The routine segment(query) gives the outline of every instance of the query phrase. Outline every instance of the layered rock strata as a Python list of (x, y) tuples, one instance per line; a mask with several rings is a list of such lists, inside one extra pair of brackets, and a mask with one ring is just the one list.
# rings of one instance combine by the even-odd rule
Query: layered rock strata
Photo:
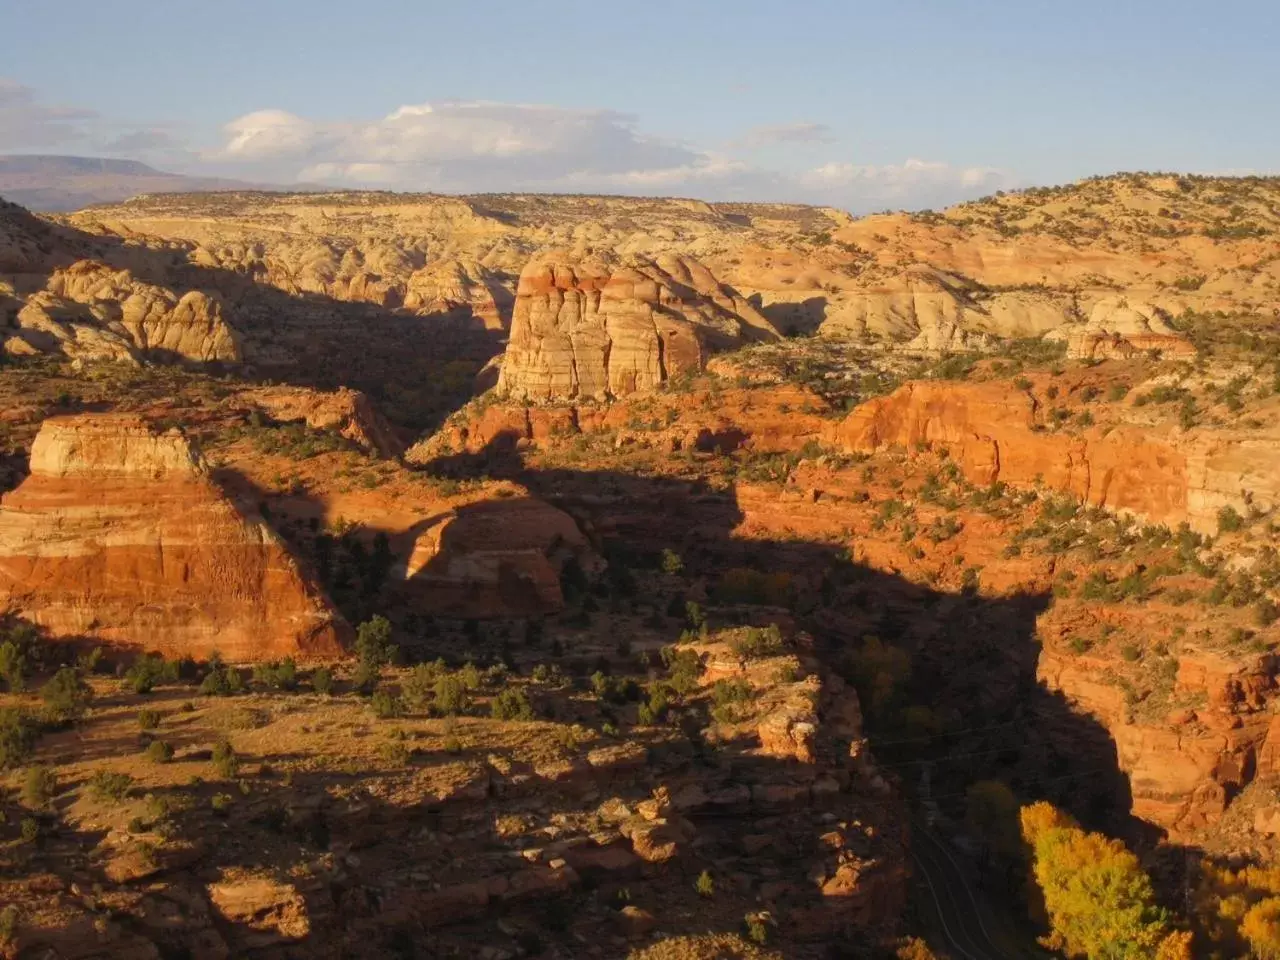
[(0, 609), (31, 620), (56, 638), (86, 638), (183, 656), (207, 656), (216, 651), (231, 660), (336, 655), (345, 625), (305, 577), (256, 509), (229, 499), (213, 481), (208, 466), (180, 432), (155, 432), (141, 418), (125, 415), (86, 415), (46, 420), (32, 447), (29, 478), (0, 501)]
[(576, 258), (554, 255), (534, 260), (522, 273), (518, 286), (510, 336), (497, 389), (503, 395), (526, 400), (601, 399), (654, 388), (671, 378), (701, 371), (710, 352), (756, 339), (778, 337), (777, 330), (748, 304), (719, 283), (705, 267), (690, 258), (671, 256), (649, 259)]

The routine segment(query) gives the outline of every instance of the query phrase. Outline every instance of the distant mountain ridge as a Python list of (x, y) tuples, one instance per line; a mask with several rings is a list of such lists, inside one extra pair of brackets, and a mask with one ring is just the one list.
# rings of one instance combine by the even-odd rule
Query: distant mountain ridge
[(202, 192), (286, 189), (279, 186), (212, 177), (194, 177), (159, 170), (135, 160), (76, 156), (24, 154), (0, 156), (0, 196), (38, 212), (68, 212), (95, 204), (119, 202), (141, 194), (165, 192)]

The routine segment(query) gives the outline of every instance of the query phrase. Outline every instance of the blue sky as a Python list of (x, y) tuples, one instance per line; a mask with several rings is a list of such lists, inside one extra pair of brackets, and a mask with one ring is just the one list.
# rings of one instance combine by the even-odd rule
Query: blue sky
[(1009, 186), (1060, 182), (1115, 170), (1156, 169), (1202, 172), (1280, 172), (1280, 3), (1275, 0), (1057, 0), (825, 0), (615, 3), (562, 0), (438, 2), (246, 0), (0, 0), (0, 151), (129, 156), (169, 169), (262, 180), (435, 190), (545, 189), (824, 202), (858, 210), (931, 206)]

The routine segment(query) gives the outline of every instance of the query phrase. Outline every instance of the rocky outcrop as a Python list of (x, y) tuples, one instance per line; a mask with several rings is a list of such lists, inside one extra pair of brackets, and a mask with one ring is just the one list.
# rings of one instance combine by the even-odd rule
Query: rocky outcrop
[(1086, 324), (1065, 326), (1049, 331), (1046, 338), (1067, 342), (1067, 356), (1074, 359), (1126, 359), (1154, 350), (1165, 357), (1195, 357), (1196, 348), (1170, 327), (1159, 310), (1150, 304), (1138, 302), (1132, 304), (1124, 297), (1107, 297), (1094, 304)]
[(1148, 520), (1173, 526), (1185, 522), (1202, 531), (1216, 531), (1218, 510), (1227, 505), (1243, 510), (1247, 499), (1262, 506), (1280, 501), (1280, 485), (1275, 478), (1280, 459), (1273, 437), (1233, 437), (1228, 430), (1174, 435), (1130, 425), (1093, 427), (1076, 434), (1044, 431), (1037, 402), (1029, 393), (1007, 383), (913, 382), (857, 408), (828, 435), (830, 440), (854, 452), (871, 452), (893, 446), (945, 448), (971, 482), (984, 485), (1001, 482), (1015, 486), (1047, 485), (1096, 506), (1133, 513)]
[(404, 448), (391, 425), (382, 417), (368, 397), (359, 391), (343, 387), (330, 393), (300, 388), (268, 387), (244, 392), (242, 396), (255, 407), (262, 410), (275, 420), (283, 422), (302, 421), (315, 430), (333, 430), (368, 452), (384, 458), (394, 458), (403, 454)]
[(485, 618), (539, 616), (560, 611), (565, 606), (559, 579), (563, 565), (571, 559), (589, 569), (597, 563), (575, 521), (567, 514), (536, 498), (503, 498), (459, 506), (416, 527), (403, 535), (403, 565), (397, 568), (399, 595), (418, 609), (426, 610), (437, 616)]
[(50, 274), (45, 289), (29, 296), (16, 316), (16, 329), (4, 345), (9, 353), (61, 353), (73, 359), (137, 361), (144, 357), (202, 362), (240, 360), (236, 334), (223, 316), (220, 302), (203, 291), (191, 290), (180, 296), (171, 290), (138, 280), (126, 270), (115, 270), (103, 264), (85, 260)]
[(47, 420), (31, 450), (30, 477), (0, 501), (0, 609), (29, 619), (57, 638), (83, 637), (175, 655), (207, 656), (216, 651), (232, 660), (338, 655), (344, 624), (307, 580), (255, 508), (228, 499), (214, 482), (202, 458), (177, 430), (158, 434), (139, 418), (127, 415), (88, 415)]
[(908, 352), (931, 355), (988, 348), (996, 339), (1037, 336), (1061, 326), (1069, 318), (1070, 302), (1048, 294), (1019, 291), (991, 293), (958, 276), (922, 267), (912, 267), (871, 287), (845, 293), (829, 310), (819, 330), (823, 335), (895, 342)]
[(497, 387), (507, 397), (538, 401), (561, 399), (602, 399), (657, 387), (671, 377), (701, 371), (710, 352), (757, 339), (779, 336), (770, 323), (720, 284), (702, 264), (684, 257), (666, 256), (653, 261), (642, 258), (581, 258), (555, 255), (533, 260), (520, 276), (510, 335)]
[(1220, 820), (1233, 798), (1254, 779), (1276, 776), (1280, 727), (1270, 715), (1269, 702), (1276, 688), (1277, 660), (1269, 654), (1234, 659), (1209, 651), (1179, 653), (1172, 694), (1180, 700), (1200, 703), (1197, 707), (1172, 710), (1166, 717), (1137, 717), (1115, 679), (1115, 665), (1102, 657), (1071, 654), (1053, 642), (1041, 652), (1036, 675), (1049, 689), (1061, 692), (1076, 709), (1100, 720), (1115, 744), (1117, 764), (1128, 781), (1134, 815), (1168, 831), (1173, 837), (1189, 837)]

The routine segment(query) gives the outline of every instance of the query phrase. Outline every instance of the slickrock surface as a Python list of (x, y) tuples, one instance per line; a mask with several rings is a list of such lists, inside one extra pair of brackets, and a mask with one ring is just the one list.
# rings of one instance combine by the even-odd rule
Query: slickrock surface
[(89, 415), (46, 420), (31, 451), (31, 475), (0, 502), (0, 607), (28, 618), (55, 636), (90, 638), (178, 655), (207, 656), (215, 651), (234, 661), (287, 656), (328, 656), (338, 654), (344, 625), (315, 588), (308, 584), (284, 547), (253, 508), (228, 500), (213, 482), (207, 467), (180, 432), (156, 433), (139, 418), (121, 415)]

